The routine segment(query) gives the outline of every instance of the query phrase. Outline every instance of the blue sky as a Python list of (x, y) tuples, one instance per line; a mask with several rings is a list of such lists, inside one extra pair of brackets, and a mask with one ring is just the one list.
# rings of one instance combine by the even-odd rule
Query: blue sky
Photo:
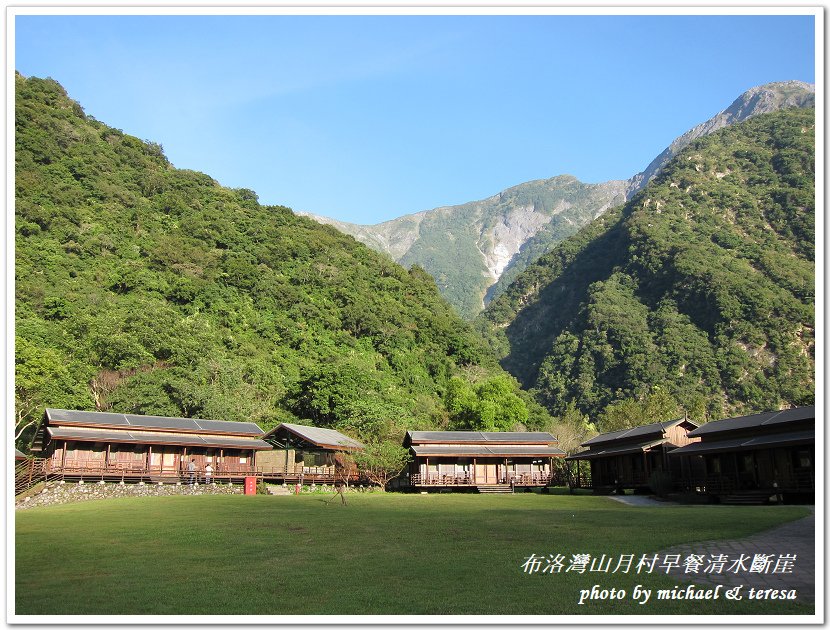
[(225, 186), (254, 189), (263, 203), (278, 204), (355, 223), (371, 224), (413, 212), (480, 199), (522, 182), (569, 173), (588, 183), (627, 178), (640, 171), (677, 136), (727, 107), (740, 93), (759, 84), (792, 79), (815, 82), (814, 22), (812, 16), (200, 16), (17, 16), (15, 20), (15, 68), (26, 76), (54, 77), (95, 118), (140, 138), (161, 143), (174, 166), (207, 172)]

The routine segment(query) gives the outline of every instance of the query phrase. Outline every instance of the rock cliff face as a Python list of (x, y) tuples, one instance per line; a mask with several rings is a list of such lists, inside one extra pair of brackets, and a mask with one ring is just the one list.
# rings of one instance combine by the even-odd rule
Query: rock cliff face
[(491, 300), (500, 295), (527, 266), (609, 208), (622, 204), (657, 175), (676, 154), (696, 139), (756, 115), (792, 107), (814, 107), (816, 86), (796, 80), (755, 87), (743, 94), (725, 110), (675, 140), (641, 172), (626, 181), (611, 181), (598, 184), (586, 184), (569, 175), (523, 183), (484, 200), (454, 206), (442, 207), (405, 216), (372, 226), (357, 225), (309, 214), (305, 215), (336, 228), (405, 265), (418, 264), (434, 277), (443, 295), (465, 318), (472, 318)]

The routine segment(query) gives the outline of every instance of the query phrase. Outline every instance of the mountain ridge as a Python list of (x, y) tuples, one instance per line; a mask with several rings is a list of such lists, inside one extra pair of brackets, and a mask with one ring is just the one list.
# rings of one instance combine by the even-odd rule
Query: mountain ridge
[[(809, 107), (815, 103), (815, 86), (801, 81), (783, 81), (753, 87), (742, 94), (725, 109), (674, 140), (641, 172), (628, 179), (586, 184), (569, 174), (517, 184), (485, 199), (425, 210), (373, 225), (358, 225), (304, 212), (298, 213), (341, 230), (376, 250), (387, 254), (403, 265), (418, 264), (434, 277), (442, 293), (465, 318), (471, 319), (493, 299), (499, 296), (527, 265), (603, 212), (626, 201), (656, 176), (670, 159), (695, 139), (759, 114), (789, 107)], [(549, 211), (558, 201), (568, 204), (557, 212)], [(447, 247), (455, 251), (455, 257), (441, 250)], [(466, 269), (459, 269), (459, 262), (468, 265)], [(512, 205), (503, 201), (511, 198), (516, 202)], [(476, 207), (481, 210), (477, 213), (470, 210)], [(542, 210), (534, 202), (534, 195)]]

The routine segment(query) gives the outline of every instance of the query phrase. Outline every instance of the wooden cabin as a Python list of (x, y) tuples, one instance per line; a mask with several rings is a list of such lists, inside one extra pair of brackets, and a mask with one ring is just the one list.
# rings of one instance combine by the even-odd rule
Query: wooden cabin
[[(283, 423), (263, 436), (273, 447), (272, 451), (259, 454), (257, 461), (257, 469), (266, 478), (293, 480), (304, 482), (331, 482), (335, 480), (357, 480), (357, 471), (350, 466), (346, 466), (338, 454), (349, 453), (365, 448), (363, 444), (333, 429)], [(348, 470), (342, 470), (345, 466)]]
[(685, 477), (684, 482), (688, 489), (717, 498), (723, 502), (764, 502), (775, 496), (781, 500), (799, 502), (814, 501), (815, 475), (815, 407), (809, 406), (778, 411), (774, 411), (710, 422), (689, 433), (697, 442), (671, 452), (671, 459), (687, 463), (685, 470), (696, 472)]
[(553, 459), (564, 457), (566, 453), (559, 448), (557, 438), (548, 432), (484, 432), (462, 431), (408, 431), (403, 445), (411, 450), (412, 460), (402, 482), (414, 488), (444, 487), (489, 489), (500, 486), (504, 488), (543, 486), (549, 485), (553, 478), (554, 468)]
[[(565, 458), (569, 463), (569, 481), (571, 488), (591, 488), (598, 492), (616, 490), (633, 489), (639, 491), (649, 490), (651, 476), (658, 471), (665, 472), (673, 479), (680, 478), (682, 461), (668, 458), (669, 453), (678, 448), (695, 442), (699, 439), (692, 435), (699, 424), (684, 418), (649, 424), (628, 429), (601, 434), (581, 444), (586, 450)], [(582, 462), (588, 462), (589, 472), (584, 469)]]
[(194, 458), (199, 474), (209, 462), (215, 479), (242, 477), (254, 471), (257, 454), (272, 449), (271, 445), (262, 440), (264, 432), (254, 423), (67, 410), (47, 408), (36, 438), (34, 450), (47, 460), (46, 469), (49, 474), (77, 478), (146, 479), (164, 481), (188, 479), (187, 464)]

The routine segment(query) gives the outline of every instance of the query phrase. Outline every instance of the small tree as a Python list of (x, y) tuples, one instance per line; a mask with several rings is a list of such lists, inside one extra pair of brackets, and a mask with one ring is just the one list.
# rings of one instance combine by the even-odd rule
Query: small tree
[(406, 466), (410, 459), (408, 450), (391, 441), (377, 441), (366, 444), (365, 450), (357, 452), (353, 455), (354, 460), (361, 472), (372, 482), (380, 486), (383, 491), (389, 481), (399, 475)]
[(351, 454), (343, 451), (339, 451), (334, 454), (335, 468), (335, 479), (348, 487), (350, 479), (359, 472), (355, 457)]

